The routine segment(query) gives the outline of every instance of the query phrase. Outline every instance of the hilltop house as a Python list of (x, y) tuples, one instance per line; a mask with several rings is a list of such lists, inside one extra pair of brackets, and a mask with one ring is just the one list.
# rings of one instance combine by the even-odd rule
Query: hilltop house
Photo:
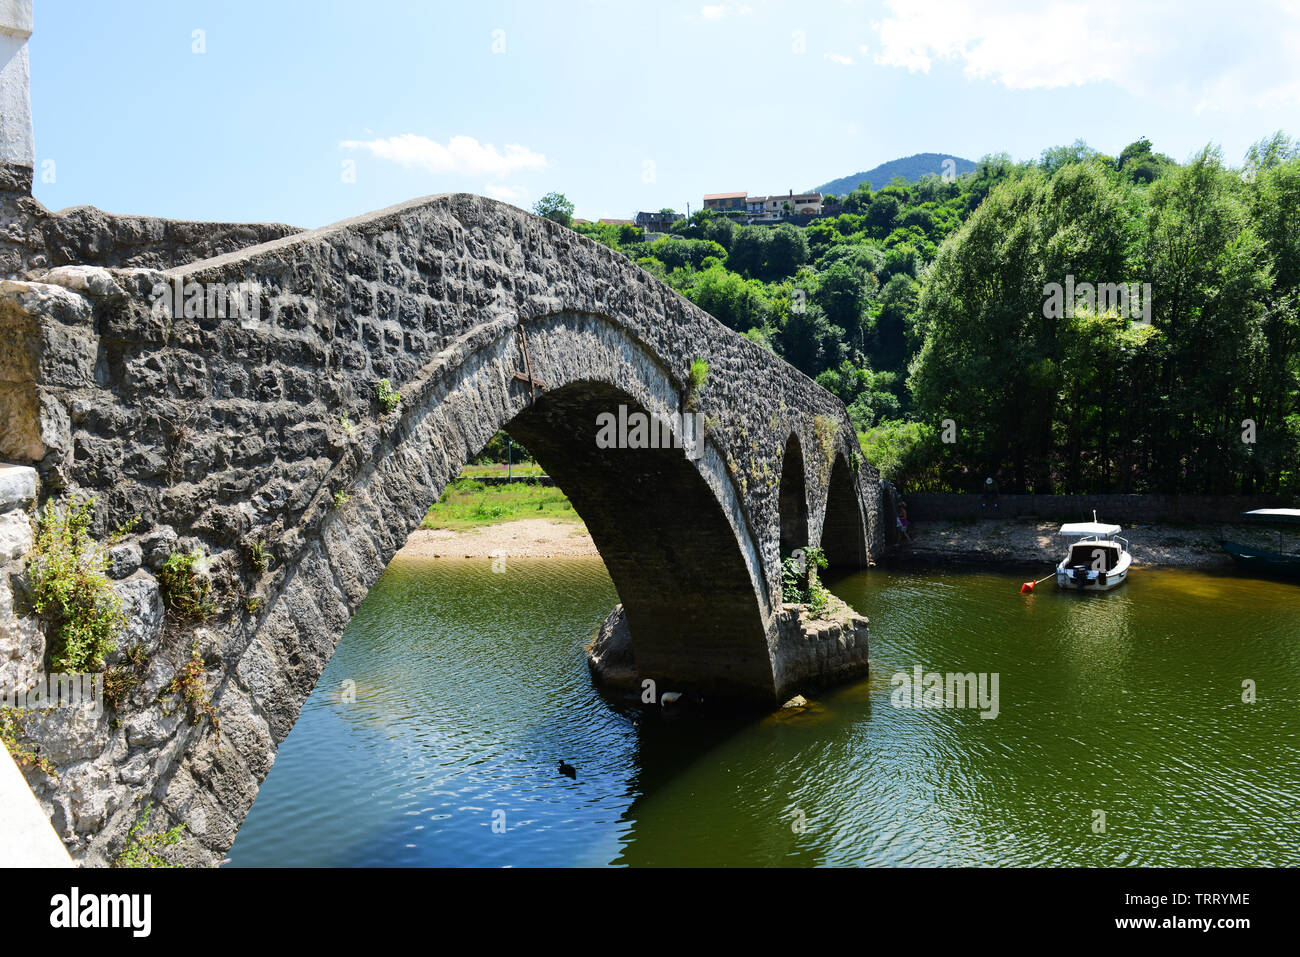
[(808, 218), (821, 215), (823, 211), (822, 193), (813, 192), (796, 194), (790, 189), (786, 195), (750, 196), (745, 192), (711, 194), (704, 196), (704, 208), (724, 212), (745, 214), (747, 221), (753, 223), (770, 223)]
[(791, 190), (785, 195), (757, 196), (747, 198), (746, 209), (752, 222), (778, 221), (795, 217), (810, 217), (820, 215), (822, 211), (822, 194), (816, 192), (796, 194)]
[(742, 213), (746, 211), (746, 202), (747, 192), (736, 192), (705, 195), (703, 199), (705, 209), (721, 211), (733, 211)]
[(637, 212), (635, 219), (635, 224), (648, 232), (667, 232), (674, 221), (682, 217), (674, 211)]

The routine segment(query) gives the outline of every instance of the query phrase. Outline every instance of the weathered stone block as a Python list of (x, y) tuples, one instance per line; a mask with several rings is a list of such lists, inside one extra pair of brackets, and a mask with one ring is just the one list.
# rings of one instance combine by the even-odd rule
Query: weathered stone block
[(33, 543), (33, 532), (31, 522), (26, 512), (18, 510), (0, 514), (0, 564), (16, 560), (27, 554)]
[(123, 601), (123, 611), (126, 623), (117, 639), (117, 653), (115, 659), (134, 645), (141, 644), (148, 655), (153, 655), (160, 643), (163, 630), (165, 610), (158, 582), (155, 578), (146, 572), (138, 569), (131, 576), (116, 583), (113, 588)]
[(106, 715), (102, 712), (97, 714), (85, 707), (66, 707), (34, 711), (28, 728), (32, 738), (41, 742), (42, 754), (59, 768), (96, 758), (108, 747), (110, 734)]
[(123, 542), (108, 549), (108, 575), (115, 579), (123, 579), (131, 575), (140, 568), (143, 560), (141, 546), (136, 542)]
[(0, 571), (0, 693), (30, 689), (41, 670), (45, 647), (44, 635), (35, 619), (20, 616), (16, 613), (10, 575)]
[(93, 266), (70, 265), (54, 268), (40, 278), (42, 282), (61, 286), (94, 300), (111, 304), (125, 302), (128, 297), (126, 292), (106, 269)]
[(9, 465), (0, 465), (0, 512), (25, 508), (36, 500), (37, 477), (35, 469), (27, 466)]
[(165, 714), (162, 706), (154, 706), (130, 717), (125, 723), (126, 739), (131, 748), (152, 749), (166, 743), (185, 719), (183, 705)]
[(171, 525), (160, 525), (140, 538), (139, 542), (145, 564), (152, 569), (157, 570), (177, 548), (178, 542), (178, 534)]

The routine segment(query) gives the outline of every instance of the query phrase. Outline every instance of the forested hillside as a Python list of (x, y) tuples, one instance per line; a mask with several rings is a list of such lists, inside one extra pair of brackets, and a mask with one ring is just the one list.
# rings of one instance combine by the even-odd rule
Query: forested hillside
[[(746, 226), (704, 210), (673, 226), (674, 236), (646, 244), (635, 227), (580, 224), (576, 228), (621, 251), (734, 329), (773, 350), (845, 400), (872, 462), (906, 490), (973, 490), (990, 474), (1009, 492), (1244, 492), (1300, 489), (1300, 145), (1280, 133), (1253, 146), (1240, 169), (1230, 168), (1214, 147), (1179, 165), (1141, 139), (1111, 158), (1080, 143), (1047, 150), (1038, 161), (1015, 163), (1006, 155), (984, 157), (971, 172), (948, 181), (937, 175), (850, 192), (841, 215), (809, 225)], [(1132, 314), (1138, 304), (1081, 295), (1064, 313), (1051, 307), (1049, 288), (1068, 283), (1150, 288), (1148, 315)]]

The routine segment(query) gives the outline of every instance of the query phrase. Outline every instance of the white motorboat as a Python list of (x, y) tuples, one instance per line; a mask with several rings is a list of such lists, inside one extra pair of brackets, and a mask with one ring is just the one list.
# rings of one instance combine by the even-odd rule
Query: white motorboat
[(1132, 563), (1128, 541), (1118, 536), (1122, 527), (1098, 522), (1094, 511), (1094, 522), (1064, 524), (1059, 532), (1062, 537), (1073, 540), (1064, 559), (1057, 565), (1056, 578), (1059, 587), (1081, 591), (1105, 591), (1120, 586), (1126, 579)]

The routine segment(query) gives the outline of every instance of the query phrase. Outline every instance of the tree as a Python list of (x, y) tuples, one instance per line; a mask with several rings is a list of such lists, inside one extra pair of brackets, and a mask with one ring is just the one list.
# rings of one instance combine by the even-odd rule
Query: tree
[(726, 251), (717, 243), (707, 240), (678, 239), (667, 237), (649, 244), (649, 252), (664, 263), (669, 270), (681, 268), (701, 269), (706, 258), (713, 257), (721, 261), (726, 255)]
[(1150, 183), (1178, 165), (1171, 158), (1154, 152), (1150, 141), (1145, 136), (1126, 146), (1121, 152), (1116, 162), (1117, 167), (1129, 181), (1139, 183)]
[(996, 187), (955, 239), (944, 245), (927, 275), (920, 298), (919, 319), (925, 342), (912, 368), (913, 395), (927, 420), (954, 419), (970, 440), (962, 451), (968, 465), (983, 472), (1010, 469), (1016, 490), (1050, 491), (1053, 483), (1054, 419), (1061, 382), (1062, 329), (1058, 321), (1045, 315), (1044, 292), (1047, 282), (1062, 282), (1067, 274), (1118, 282), (1126, 278), (1123, 253), (1131, 245), (1123, 229), (1134, 222), (1122, 194), (1098, 164), (1068, 165), (1052, 178), (1036, 171)]
[(1259, 171), (1245, 187), (1255, 228), (1268, 249), (1274, 283), (1264, 298), (1263, 332), (1268, 356), (1257, 368), (1258, 388), (1256, 419), (1261, 431), (1253, 459), (1244, 471), (1243, 491), (1251, 491), (1257, 483), (1277, 493), (1288, 480), (1294, 483), (1300, 470), (1300, 161), (1295, 142), (1280, 134), (1254, 145), (1247, 156), (1249, 167)]
[(893, 373), (875, 373), (870, 368), (857, 366), (847, 359), (842, 361), (838, 367), (824, 371), (816, 377), (817, 383), (834, 394), (844, 402), (855, 430), (863, 432), (870, 428), (879, 418), (890, 416), (897, 413), (899, 406), (898, 397), (891, 391), (896, 378)]
[(767, 279), (779, 279), (794, 275), (798, 268), (809, 260), (809, 251), (807, 239), (802, 229), (788, 223), (778, 224), (772, 231), (767, 251), (765, 275)]
[(572, 217), (575, 207), (561, 192), (550, 192), (537, 201), (533, 208), (535, 214), (551, 220), (565, 226), (572, 226)]
[(843, 200), (843, 207), (846, 214), (860, 214), (865, 212), (872, 200), (871, 182), (864, 181), (852, 190)]
[(692, 301), (729, 327), (741, 333), (764, 325), (768, 311), (761, 284), (746, 279), (718, 264), (698, 273), (688, 295)]
[(896, 218), (897, 225), (902, 228), (913, 227), (920, 230), (924, 234), (928, 235), (934, 226), (934, 219), (931, 211), (923, 207), (911, 207), (902, 211)]
[(1267, 364), (1264, 302), (1268, 296), (1267, 253), (1249, 217), (1239, 177), (1224, 169), (1219, 150), (1206, 148), (1187, 164), (1152, 184), (1141, 255), (1150, 266), (1152, 285), (1164, 292), (1154, 300), (1154, 324), (1165, 340), (1159, 373), (1161, 401), (1155, 408), (1151, 429), (1151, 470), (1164, 491), (1228, 491), (1243, 467), (1244, 443), (1240, 442), (1240, 420), (1251, 417), (1258, 400), (1258, 370)]
[(911, 329), (921, 286), (911, 275), (900, 273), (890, 277), (881, 290), (878, 299), (878, 309), (874, 321), (874, 341), (868, 349), (874, 368), (903, 373), (907, 368), (913, 349), (909, 348), (908, 335)]
[(844, 330), (831, 324), (820, 307), (814, 303), (805, 303), (800, 309), (789, 309), (784, 325), (775, 337), (779, 354), (798, 369), (811, 377), (839, 363), (842, 356)]
[[(1009, 470), (1016, 489), (1212, 493), (1293, 486), (1300, 477), (1300, 296), (1295, 288), (1300, 265), (1300, 159), (1286, 159), (1288, 144), (1259, 146), (1254, 155), (1273, 164), (1249, 178), (1224, 168), (1219, 151), (1207, 148), (1185, 166), (1172, 165), (1150, 182), (1127, 175), (1132, 168), (1154, 159), (1147, 143), (1138, 140), (1113, 164), (1103, 158), (1016, 173), (996, 186), (963, 228), (945, 243), (923, 279), (915, 326), (923, 345), (910, 367), (913, 396), (923, 421), (956, 420), (964, 440), (939, 454), (977, 471)], [(1245, 420), (1255, 423), (1257, 441), (1241, 441)], [(1076, 289), (1068, 309), (1060, 302), (1062, 285)], [(890, 280), (879, 298), (890, 301), (899, 293)]]
[(854, 242), (850, 239), (831, 246), (818, 261), (819, 268), (826, 269), (837, 263), (846, 263), (860, 276), (879, 274), (884, 267), (885, 253), (876, 244)]
[(971, 213), (979, 206), (997, 185), (1015, 176), (1018, 171), (1009, 154), (1008, 153), (988, 154), (981, 158), (974, 171), (962, 178), (964, 205), (965, 212)]
[(724, 249), (730, 249), (736, 226), (733, 220), (726, 216), (714, 216), (704, 225), (702, 238), (716, 243)]
[(1088, 146), (1084, 140), (1076, 139), (1073, 143), (1067, 146), (1059, 146), (1043, 149), (1039, 163), (1040, 168), (1049, 174), (1053, 173), (1068, 164), (1085, 162), (1099, 155), (1096, 150)]
[(843, 238), (832, 221), (818, 220), (809, 224), (804, 230), (808, 244), (810, 256), (814, 259), (818, 259)]
[(766, 274), (769, 246), (772, 233), (764, 226), (741, 226), (734, 230), (728, 261), (730, 267), (748, 278), (763, 278)]
[[(825, 313), (829, 322), (845, 330), (851, 342), (860, 350), (865, 350), (864, 317), (865, 295), (869, 290), (864, 279), (845, 263), (836, 263), (822, 272), (817, 280), (814, 299)], [(873, 285), (875, 278), (868, 277)]]
[(1254, 170), (1269, 170), (1300, 155), (1300, 143), (1278, 130), (1273, 136), (1252, 144), (1247, 153), (1247, 167)]
[(865, 213), (868, 227), (872, 235), (877, 238), (883, 238), (893, 229), (894, 223), (901, 209), (901, 204), (896, 195), (886, 194), (883, 190), (871, 202)]

